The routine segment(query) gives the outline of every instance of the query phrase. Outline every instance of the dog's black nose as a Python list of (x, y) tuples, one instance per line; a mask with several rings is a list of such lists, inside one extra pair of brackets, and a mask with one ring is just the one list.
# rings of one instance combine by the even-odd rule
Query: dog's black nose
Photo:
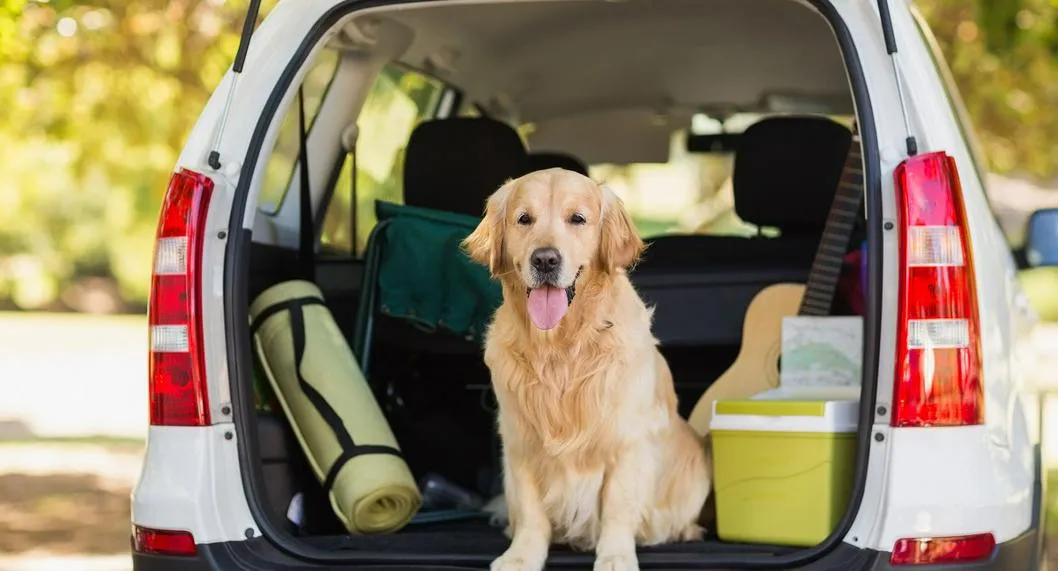
[(537, 248), (532, 254), (531, 259), (532, 266), (538, 271), (542, 273), (548, 273), (557, 270), (561, 260), (561, 256), (557, 249), (552, 247)]

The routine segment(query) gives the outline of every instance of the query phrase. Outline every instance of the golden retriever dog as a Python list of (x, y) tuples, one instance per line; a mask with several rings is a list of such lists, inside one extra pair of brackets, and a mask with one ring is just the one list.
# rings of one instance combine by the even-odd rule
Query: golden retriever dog
[(651, 331), (652, 313), (631, 285), (626, 272), (645, 247), (620, 199), (610, 190), (577, 173), (557, 168), (534, 172), (506, 183), (487, 200), (484, 219), (463, 243), (470, 258), (488, 267), (503, 288), (503, 300), (487, 332), (484, 355), (499, 405), (498, 427), (503, 443), (504, 484), (511, 545), (490, 567), (495, 571), (543, 569), (552, 541), (595, 552), (595, 570), (638, 570), (636, 546), (701, 538), (700, 516), (710, 490), (711, 472), (703, 442), (679, 415), (671, 374)]

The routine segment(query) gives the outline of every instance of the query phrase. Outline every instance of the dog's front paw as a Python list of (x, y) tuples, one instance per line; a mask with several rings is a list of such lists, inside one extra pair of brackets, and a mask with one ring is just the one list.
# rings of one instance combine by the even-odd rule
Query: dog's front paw
[(594, 565), (594, 571), (639, 571), (638, 561), (635, 553), (629, 554), (605, 555), (596, 558)]
[(506, 553), (493, 561), (490, 566), (490, 571), (541, 571), (544, 567), (544, 561), (540, 561), (536, 558), (527, 557), (520, 554)]
[(684, 542), (699, 541), (703, 539), (706, 530), (701, 525), (693, 524), (684, 528), (678, 535), (678, 540)]

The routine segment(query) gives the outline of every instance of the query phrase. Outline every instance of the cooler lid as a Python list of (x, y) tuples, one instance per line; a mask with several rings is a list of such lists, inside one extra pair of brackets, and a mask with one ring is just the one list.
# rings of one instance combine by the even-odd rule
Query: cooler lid
[(857, 431), (859, 402), (855, 400), (770, 400), (749, 399), (745, 400), (726, 400), (714, 402), (714, 413), (710, 426), (710, 430), (731, 430), (785, 432), (813, 432), (848, 433)]

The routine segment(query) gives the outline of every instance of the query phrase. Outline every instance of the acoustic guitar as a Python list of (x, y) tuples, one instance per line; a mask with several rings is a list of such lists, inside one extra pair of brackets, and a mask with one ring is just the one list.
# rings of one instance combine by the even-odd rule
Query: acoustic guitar
[(856, 223), (863, 192), (863, 172), (859, 137), (855, 128), (839, 182), (813, 262), (807, 285), (787, 283), (768, 286), (755, 295), (748, 307), (744, 319), (741, 347), (735, 361), (705, 392), (696, 404), (688, 419), (691, 426), (701, 437), (707, 433), (713, 412), (713, 403), (718, 400), (744, 399), (778, 386), (780, 377), (779, 362), (781, 351), (782, 324), (785, 317), (829, 315), (851, 233)]

